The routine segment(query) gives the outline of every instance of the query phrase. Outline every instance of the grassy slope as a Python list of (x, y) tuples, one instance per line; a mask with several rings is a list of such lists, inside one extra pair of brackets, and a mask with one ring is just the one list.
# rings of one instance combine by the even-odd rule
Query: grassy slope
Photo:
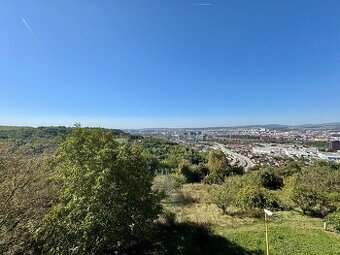
[[(311, 255), (330, 254), (340, 254), (340, 236), (334, 233), (325, 231), (322, 228), (323, 224), (321, 220), (302, 216), (294, 212), (278, 212), (273, 220), (271, 218), (269, 225), (269, 232), (271, 252), (273, 254), (307, 254)], [(249, 249), (264, 249), (264, 221), (254, 222), (254, 223), (233, 228), (214, 227), (215, 232), (240, 245)]]
[[(240, 218), (224, 215), (215, 205), (207, 203), (206, 195), (208, 187), (203, 185), (184, 185), (181, 191), (187, 202), (174, 204), (168, 207), (170, 210), (175, 212), (179, 221), (184, 222), (195, 222), (204, 223), (212, 225), (213, 232), (217, 235), (222, 236), (248, 250), (265, 250), (265, 232), (265, 228), (263, 219)], [(283, 255), (286, 254), (299, 254), (318, 255), (327, 254), (332, 255), (340, 254), (340, 235), (333, 232), (323, 230), (323, 224), (322, 220), (308, 217), (301, 215), (297, 212), (275, 212), (274, 217), (270, 219), (269, 225), (271, 254)]]

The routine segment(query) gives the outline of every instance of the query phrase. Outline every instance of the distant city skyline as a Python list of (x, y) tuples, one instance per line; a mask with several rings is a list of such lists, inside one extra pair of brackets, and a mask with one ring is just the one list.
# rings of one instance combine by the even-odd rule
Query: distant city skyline
[(144, 119), (140, 118), (130, 119), (103, 119), (69, 118), (55, 119), (53, 120), (46, 118), (33, 119), (17, 118), (1, 120), (0, 122), (0, 126), (30, 126), (34, 127), (45, 126), (67, 126), (71, 127), (79, 123), (83, 127), (97, 127), (119, 129), (138, 129), (161, 128), (199, 128), (222, 127), (252, 126), (273, 125), (284, 125), (293, 126), (313, 124), (319, 124), (340, 123), (340, 121), (322, 121), (300, 122), (273, 122), (239, 121), (240, 122), (232, 121), (212, 120), (208, 121), (206, 120), (182, 119)]
[(160, 0), (140, 1), (135, 0), (97, 1), (82, 0), (68, 1), (33, 1), (3, 0), (0, 4), (0, 125), (50, 126), (61, 125), (71, 126), (78, 121), (84, 126), (97, 126), (113, 128), (198, 127), (274, 124), (287, 124), (291, 125), (335, 122), (340, 121), (340, 0), (285, 1), (260, 0), (256, 1), (181, 0), (165, 1)]

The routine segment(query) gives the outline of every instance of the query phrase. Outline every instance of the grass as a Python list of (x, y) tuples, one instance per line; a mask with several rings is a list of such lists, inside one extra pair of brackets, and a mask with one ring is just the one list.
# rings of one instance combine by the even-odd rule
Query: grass
[[(208, 202), (207, 194), (209, 187), (201, 184), (186, 184), (180, 191), (189, 203), (179, 203), (167, 205), (167, 209), (175, 213), (178, 222), (183, 223), (189, 222), (208, 225), (211, 226), (212, 233), (248, 251), (265, 251), (265, 228), (263, 219), (243, 218), (225, 215), (217, 206)], [(286, 211), (284, 212), (275, 212), (273, 217), (269, 218), (269, 233), (271, 254), (280, 255), (292, 254), (299, 255), (340, 255), (340, 235), (330, 231), (323, 230), (323, 220), (300, 215), (300, 212)]]

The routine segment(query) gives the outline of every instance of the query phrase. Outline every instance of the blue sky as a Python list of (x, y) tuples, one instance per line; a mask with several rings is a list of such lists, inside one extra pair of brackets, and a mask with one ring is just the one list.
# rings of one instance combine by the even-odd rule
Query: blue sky
[(220, 126), (273, 123), (292, 124), (340, 121), (340, 0), (299, 0), (269, 1), (259, 0), (123, 0), (89, 1), (83, 0), (33, 1), (1, 0), (0, 5), (0, 125), (71, 125), (79, 121), (83, 125), (123, 128), (149, 127)]

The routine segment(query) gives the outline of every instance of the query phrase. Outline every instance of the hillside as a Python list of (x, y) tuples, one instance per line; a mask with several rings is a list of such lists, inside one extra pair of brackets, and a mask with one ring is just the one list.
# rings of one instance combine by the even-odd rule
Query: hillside
[[(200, 144), (180, 144), (157, 138), (126, 135), (123, 131), (91, 128), (42, 127), (38, 128), (22, 127), (0, 127), (0, 253), (8, 255), (21, 254), (173, 254), (236, 254), (256, 255), (263, 254), (265, 249), (263, 208), (273, 211), (273, 217), (269, 218), (269, 231), (271, 254), (286, 254), (317, 255), (340, 254), (340, 198), (340, 164), (321, 161), (311, 164), (295, 161), (281, 167), (255, 168), (245, 172), (243, 168), (233, 166), (221, 151), (210, 148), (208, 152), (203, 150)], [(329, 225), (323, 230), (324, 221)]]

